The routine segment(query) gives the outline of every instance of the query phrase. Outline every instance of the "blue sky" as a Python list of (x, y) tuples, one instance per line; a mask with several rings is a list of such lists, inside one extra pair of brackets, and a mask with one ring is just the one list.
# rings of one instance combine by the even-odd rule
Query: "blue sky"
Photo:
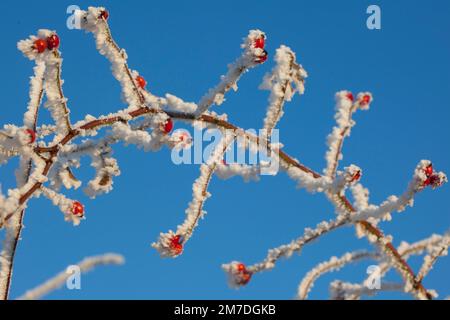
[[(159, 96), (169, 92), (189, 101), (197, 101), (226, 72), (226, 65), (239, 55), (241, 39), (250, 29), (259, 28), (268, 33), (267, 49), (272, 58), (276, 48), (282, 44), (290, 45), (309, 74), (305, 95), (287, 104), (285, 116), (280, 123), (280, 137), (286, 151), (317, 171), (324, 167), (325, 139), (334, 123), (334, 93), (339, 90), (371, 91), (375, 99), (370, 111), (356, 114), (357, 125), (345, 144), (343, 165), (355, 163), (364, 169), (363, 183), (371, 189), (371, 200), (377, 204), (390, 195), (402, 193), (419, 159), (431, 159), (437, 169), (450, 173), (449, 125), (450, 57), (450, 3), (444, 0), (425, 5), (423, 1), (235, 1), (206, 2), (82, 1), (4, 1), (0, 3), (2, 32), (0, 93), (2, 97), (1, 123), (20, 123), (27, 104), (28, 82), (33, 66), (16, 50), (16, 42), (41, 28), (56, 29), (60, 35), (63, 58), (64, 91), (69, 100), (72, 120), (81, 119), (87, 113), (98, 115), (121, 109), (120, 88), (109, 72), (109, 63), (96, 52), (92, 37), (83, 32), (66, 28), (66, 7), (73, 3), (85, 8), (89, 5), (104, 5), (110, 10), (110, 23), (115, 39), (128, 53), (130, 67), (138, 70), (148, 80), (148, 88)], [(278, 264), (274, 270), (256, 275), (248, 286), (238, 291), (229, 289), (220, 265), (235, 259), (253, 263), (265, 257), (267, 249), (286, 243), (302, 234), (304, 228), (333, 217), (332, 207), (321, 194), (311, 195), (299, 189), (283, 173), (275, 177), (263, 177), (259, 183), (245, 183), (239, 178), (226, 181), (214, 179), (210, 189), (212, 196), (206, 203), (207, 216), (201, 223), (182, 256), (174, 260), (161, 259), (150, 246), (160, 232), (173, 228), (182, 221), (186, 207), (191, 198), (191, 186), (198, 174), (198, 165), (175, 166), (170, 159), (170, 152), (145, 153), (133, 147), (116, 146), (115, 153), (122, 171), (112, 192), (93, 201), (86, 198), (81, 190), (67, 193), (85, 202), (88, 218), (77, 229), (64, 222), (58, 210), (45, 199), (32, 200), (26, 214), (24, 231), (18, 249), (11, 296), (15, 297), (85, 256), (111, 251), (123, 254), (127, 260), (125, 266), (100, 268), (82, 277), (82, 290), (60, 290), (48, 295), (49, 299), (92, 299), (96, 298), (129, 299), (254, 299), (291, 299), (299, 282), (308, 270), (323, 260), (356, 249), (371, 248), (366, 239), (356, 240), (353, 228), (341, 229), (306, 247), (302, 253)], [(449, 204), (450, 188), (445, 186), (435, 191), (427, 190), (418, 196), (414, 207), (394, 216), (394, 221), (380, 226), (392, 236), (396, 245), (402, 240), (413, 242), (434, 233), (444, 233), (450, 225)], [(270, 57), (267, 63), (245, 75), (239, 83), (239, 92), (228, 94), (226, 103), (216, 109), (227, 113), (232, 122), (244, 128), (259, 128), (265, 115), (268, 93), (257, 89), (262, 77), (274, 65)], [(370, 262), (366, 261), (320, 278), (309, 297), (319, 299), (328, 298), (328, 283), (335, 279), (359, 282), (365, 278), (365, 271)], [(423, 284), (445, 295), (450, 294), (449, 259), (441, 259)], [(366, 7), (377, 3), (382, 9), (382, 30), (371, 31), (366, 28)], [(0, 168), (3, 189), (13, 186), (14, 163)], [(94, 173), (86, 159), (77, 174), (86, 179)], [(407, 298), (404, 294), (381, 294), (381, 298)], [(412, 259), (411, 263), (417, 271), (422, 260)], [(387, 279), (398, 280), (398, 274), (391, 272)]]

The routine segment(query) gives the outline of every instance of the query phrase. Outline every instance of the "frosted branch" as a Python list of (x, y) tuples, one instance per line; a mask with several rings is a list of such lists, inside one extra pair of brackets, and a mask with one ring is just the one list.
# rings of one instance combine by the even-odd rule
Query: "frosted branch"
[(308, 272), (299, 285), (297, 295), (297, 299), (303, 300), (307, 298), (309, 293), (313, 286), (315, 281), (321, 276), (326, 273), (340, 270), (344, 266), (350, 263), (356, 262), (360, 260), (369, 258), (372, 259), (377, 259), (381, 256), (379, 254), (365, 251), (356, 251), (347, 253), (340, 257), (333, 257), (329, 260), (321, 263), (316, 266)]
[[(59, 273), (50, 279), (46, 281), (42, 284), (28, 291), (21, 296), (16, 299), (21, 300), (37, 300), (60, 288), (65, 284), (68, 279), (72, 274), (69, 266), (66, 270)], [(124, 257), (120, 255), (112, 253), (108, 253), (101, 255), (88, 257), (77, 263), (76, 266), (80, 268), (80, 273), (86, 273), (101, 265), (122, 265), (125, 261)]]
[(304, 84), (307, 74), (301, 65), (296, 62), (296, 55), (291, 49), (283, 45), (276, 50), (275, 59), (276, 64), (271, 73), (266, 74), (260, 88), (270, 91), (269, 104), (266, 116), (264, 120), (264, 128), (267, 132), (267, 136), (270, 137), (272, 132), (276, 125), (283, 115), (283, 109), (285, 101), (291, 101), (291, 100), (296, 92), (300, 95), (304, 93)]
[(221, 141), (216, 145), (210, 157), (205, 163), (200, 166), (200, 175), (194, 183), (193, 186), (193, 198), (186, 210), (186, 218), (184, 222), (177, 227), (176, 234), (171, 230), (167, 233), (161, 233), (158, 241), (152, 244), (152, 247), (158, 250), (162, 257), (175, 257), (181, 254), (184, 246), (191, 236), (198, 224), (200, 219), (202, 219), (206, 213), (203, 209), (204, 204), (207, 198), (211, 196), (207, 189), (218, 164), (222, 163), (224, 155), (229, 145), (235, 140), (235, 134), (225, 134)]
[(335, 117), (337, 124), (333, 129), (331, 134), (327, 137), (327, 144), (329, 148), (326, 154), (327, 166), (324, 172), (326, 176), (333, 178), (335, 175), (338, 167), (338, 163), (343, 157), (341, 153), (344, 139), (350, 135), (352, 127), (356, 124), (352, 117), (353, 113), (358, 109), (367, 110), (373, 99), (371, 94), (367, 92), (358, 94), (356, 102), (354, 102), (354, 98), (352, 93), (348, 91), (341, 91), (335, 94), (336, 106), (336, 113)]
[(223, 103), (225, 93), (232, 89), (237, 92), (237, 82), (243, 73), (244, 73), (250, 68), (254, 67), (263, 62), (267, 59), (267, 53), (264, 49), (265, 35), (261, 30), (251, 30), (241, 46), (244, 50), (241, 56), (233, 63), (229, 65), (227, 74), (221, 77), (220, 83), (213, 88), (209, 90), (207, 94), (203, 96), (199, 102), (196, 112), (197, 117), (199, 116), (209, 109), (213, 104), (220, 105)]

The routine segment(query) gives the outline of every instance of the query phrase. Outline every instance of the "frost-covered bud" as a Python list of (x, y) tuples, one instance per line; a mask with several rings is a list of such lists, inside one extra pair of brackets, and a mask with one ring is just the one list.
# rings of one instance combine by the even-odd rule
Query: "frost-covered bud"
[(361, 169), (358, 167), (354, 165), (350, 165), (349, 167), (345, 167), (345, 174), (349, 183), (351, 184), (356, 182), (360, 180), (362, 173)]
[(153, 243), (152, 246), (154, 248), (159, 252), (161, 257), (176, 257), (180, 255), (183, 251), (183, 246), (184, 238), (182, 235), (176, 234), (171, 230), (167, 233), (161, 233), (159, 238), (157, 242)]
[(255, 48), (259, 48), (264, 49), (265, 45), (265, 34), (263, 33), (261, 33), (259, 37), (254, 40), (254, 46)]
[(192, 138), (190, 134), (187, 130), (181, 129), (174, 131), (169, 140), (169, 146), (174, 149), (178, 150), (183, 149), (187, 149), (191, 147), (192, 143)]
[(435, 189), (441, 186), (448, 181), (447, 176), (442, 172), (435, 172), (431, 162), (427, 160), (422, 160), (416, 168), (415, 173), (415, 179), (418, 191), (422, 189), (429, 186), (433, 189)]
[(74, 201), (72, 204), (72, 211), (71, 209), (72, 214), (78, 217), (83, 217), (84, 215), (84, 206), (78, 201)]
[(266, 37), (265, 33), (259, 30), (250, 30), (249, 35), (245, 38), (244, 43), (240, 46), (245, 49), (245, 53), (249, 58), (250, 62), (258, 64), (265, 62), (268, 57), (268, 52), (264, 49)]
[(345, 98), (352, 102), (353, 104), (354, 98), (354, 97), (352, 93), (348, 91), (345, 93)]
[(173, 127), (173, 122), (171, 118), (168, 118), (165, 122), (161, 123), (160, 128), (160, 129), (164, 134), (168, 134), (172, 131)]
[(222, 265), (222, 269), (227, 273), (228, 277), (228, 282), (231, 287), (236, 288), (246, 285), (250, 281), (252, 274), (252, 272), (246, 268), (245, 264), (235, 261), (228, 264), (226, 264)]
[(37, 51), (39, 53), (43, 53), (47, 48), (47, 42), (43, 39), (38, 39), (34, 41), (33, 45), (33, 49)]
[(424, 181), (423, 185), (425, 186), (429, 186), (433, 189), (435, 189), (441, 186), (445, 183), (448, 182), (447, 176), (442, 172), (439, 172), (432, 175)]
[(84, 207), (79, 201), (75, 201), (67, 198), (65, 196), (45, 187), (41, 187), (42, 194), (50, 200), (51, 200), (54, 205), (59, 207), (59, 208), (64, 215), (64, 219), (67, 221), (72, 222), (74, 226), (79, 225), (81, 220), (85, 218), (84, 214), (85, 212)]
[(339, 171), (338, 170), (337, 176), (333, 184), (332, 188), (334, 192), (338, 192), (344, 189), (349, 186), (354, 184), (359, 181), (362, 175), (362, 170), (357, 166), (352, 164), (351, 166), (345, 167), (343, 172)]
[(140, 75), (135, 78), (136, 83), (139, 88), (144, 89), (146, 87), (147, 83), (145, 79), (141, 76)]
[(373, 97), (371, 93), (369, 92), (361, 92), (363, 93), (359, 93), (357, 97), (357, 102), (360, 109), (365, 110), (369, 109), (370, 103), (372, 103), (373, 99)]
[[(17, 47), (25, 56), (31, 60), (34, 60), (41, 57), (46, 55), (49, 51), (46, 50), (51, 48), (49, 47), (49, 43), (48, 39), (54, 35), (56, 35), (54, 31), (49, 30), (45, 29), (39, 29), (37, 36), (33, 35), (29, 36), (29, 38), (18, 42)], [(50, 41), (50, 45), (52, 46), (56, 43), (54, 41)], [(58, 39), (58, 46), (59, 44), (59, 37)]]
[(57, 34), (55, 33), (46, 38), (47, 46), (48, 49), (51, 50), (59, 48), (60, 40)]
[(109, 17), (109, 13), (106, 9), (102, 9), (104, 10), (101, 10), (100, 14), (99, 19), (107, 20)]

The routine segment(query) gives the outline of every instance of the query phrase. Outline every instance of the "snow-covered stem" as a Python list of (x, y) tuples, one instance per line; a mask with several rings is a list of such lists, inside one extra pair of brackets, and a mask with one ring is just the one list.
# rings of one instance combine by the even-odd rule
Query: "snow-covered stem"
[(448, 248), (450, 244), (450, 237), (448, 236), (444, 236), (441, 242), (432, 250), (430, 250), (431, 252), (424, 257), (424, 261), (416, 277), (416, 281), (418, 282), (422, 282), (422, 281), (426, 275), (430, 272), (434, 265), (437, 261), (439, 257), (446, 256), (448, 253)]
[(255, 47), (255, 41), (260, 38), (265, 38), (265, 34), (259, 30), (251, 30), (241, 46), (244, 50), (241, 56), (234, 62), (228, 65), (228, 71), (225, 75), (221, 76), (221, 81), (215, 87), (210, 89), (201, 99), (198, 103), (197, 111), (195, 112), (198, 117), (204, 113), (214, 104), (220, 106), (224, 101), (225, 93), (232, 89), (237, 91), (237, 83), (243, 73), (245, 73), (248, 69), (256, 66), (261, 62), (260, 57), (266, 58), (267, 54), (263, 48)]
[[(72, 274), (70, 267), (72, 267), (75, 265), (71, 265), (65, 270), (59, 273), (53, 277), (46, 281), (40, 285), (28, 291), (16, 299), (20, 300), (37, 300), (60, 288), (65, 284), (67, 280)], [(122, 265), (125, 261), (124, 257), (121, 255), (113, 253), (107, 253), (101, 255), (88, 257), (79, 262), (75, 264), (79, 269), (81, 273), (86, 273), (101, 265)]]
[[(20, 156), (17, 188), (9, 190), (7, 197), (0, 196), (0, 228), (7, 227), (11, 239), (4, 248), (4, 256), (12, 258), (2, 261), (1, 287), (6, 293), (2, 296), (7, 298), (15, 248), (20, 234), (23, 211), (31, 198), (42, 194), (62, 209), (66, 217), (70, 217), (68, 205), (72, 204), (71, 212), (82, 215), (82, 207), (59, 193), (59, 186), (78, 188), (80, 181), (76, 181), (70, 168), (79, 166), (79, 157), (86, 155), (91, 156), (97, 174), (88, 187), (88, 194), (92, 196), (111, 189), (110, 178), (119, 173), (118, 165), (111, 155), (110, 145), (122, 141), (126, 144), (135, 144), (146, 151), (158, 151), (163, 145), (175, 149), (184, 135), (169, 134), (173, 125), (172, 120), (190, 124), (195, 127), (203, 125), (208, 128), (229, 129), (256, 147), (274, 154), (282, 169), (302, 187), (314, 192), (325, 192), (336, 209), (338, 217), (330, 223), (323, 223), (292, 243), (273, 250), (264, 262), (248, 268), (233, 264), (228, 270), (235, 274), (237, 269), (240, 284), (247, 283), (252, 273), (271, 268), (280, 257), (288, 256), (319, 236), (341, 226), (353, 223), (389, 258), (389, 265), (396, 268), (410, 287), (423, 297), (427, 297), (427, 292), (406, 261), (376, 225), (378, 218), (385, 216), (391, 208), (398, 209), (410, 203), (411, 195), (429, 186), (435, 188), (446, 182), (446, 176), (431, 169), (423, 162), (418, 166), (410, 192), (394, 204), (390, 203), (373, 210), (374, 206), (368, 203), (368, 197), (361, 192), (362, 187), (353, 187), (361, 175), (361, 169), (352, 165), (338, 173), (337, 168), (341, 154), (343, 138), (349, 135), (353, 122), (350, 115), (357, 109), (367, 109), (373, 97), (368, 93), (361, 93), (354, 103), (347, 103), (354, 98), (341, 92), (339, 96), (337, 121), (338, 125), (331, 136), (326, 174), (322, 175), (309, 168), (282, 150), (280, 144), (273, 145), (229, 122), (226, 115), (219, 116), (207, 110), (214, 104), (222, 104), (226, 92), (236, 87), (237, 81), (246, 70), (262, 63), (268, 58), (264, 47), (266, 36), (260, 30), (251, 30), (243, 45), (244, 52), (229, 68), (228, 72), (219, 84), (205, 95), (198, 104), (186, 102), (172, 94), (166, 94), (164, 98), (156, 97), (145, 89), (145, 83), (136, 71), (129, 69), (126, 52), (113, 41), (107, 21), (108, 15), (104, 8), (92, 8), (79, 12), (82, 28), (94, 34), (97, 50), (111, 62), (113, 75), (120, 83), (126, 108), (110, 114), (96, 117), (88, 115), (82, 120), (71, 125), (67, 101), (62, 92), (61, 67), (61, 57), (57, 47), (43, 48), (56, 33), (44, 29), (18, 44), (19, 49), (29, 58), (36, 61), (35, 75), (30, 88), (30, 103), (25, 119), (25, 128), (7, 124), (0, 132), (0, 163), (6, 162), (13, 156)], [(197, 198), (195, 190), (193, 204), (188, 211), (189, 223), (183, 224), (182, 234), (168, 232), (167, 237), (178, 251), (190, 236), (203, 212), (203, 203), (206, 198), (209, 180), (216, 169), (219, 176), (228, 177), (237, 173), (248, 179), (257, 177), (257, 172), (245, 166), (228, 167), (217, 161), (213, 161), (213, 166), (206, 164), (200, 178), (205, 177), (207, 182), (197, 180), (201, 196)], [(306, 74), (302, 68), (293, 65), (295, 54), (283, 45), (278, 52), (279, 64), (265, 82), (272, 82), (271, 90), (274, 96), (280, 92), (275, 89), (277, 83), (283, 86), (288, 76), (289, 80), (285, 86), (282, 102), (289, 100), (295, 90), (303, 93), (303, 84)], [(37, 114), (39, 102), (42, 98), (42, 90), (47, 96), (47, 106), (50, 110), (55, 124), (37, 126)], [(269, 108), (275, 116), (268, 117), (267, 129), (274, 128), (282, 112), (282, 104), (274, 104), (274, 108)], [(360, 196), (355, 201), (355, 206), (346, 198), (345, 191), (349, 187)], [(98, 135), (100, 128), (111, 127), (104, 138), (95, 141), (88, 138)], [(54, 135), (53, 141), (47, 143), (41, 138)], [(138, 118), (142, 119), (141, 126), (133, 123)], [(85, 136), (85, 141), (78, 144), (76, 140)], [(26, 131), (31, 125), (34, 132)], [(219, 157), (219, 151), (212, 158)]]
[(348, 91), (341, 91), (335, 94), (336, 106), (336, 113), (335, 118), (338, 126), (333, 127), (332, 133), (327, 137), (327, 142), (329, 149), (326, 154), (327, 166), (324, 171), (325, 175), (332, 178), (335, 176), (338, 166), (339, 161), (342, 159), (342, 150), (344, 139), (350, 135), (352, 127), (356, 124), (352, 117), (353, 113), (358, 109), (367, 110), (372, 100), (372, 95), (367, 92), (358, 94), (356, 102), (354, 102), (353, 94)]
[[(432, 252), (436, 250), (439, 246), (446, 239), (450, 239), (450, 234), (446, 233), (445, 235), (440, 235), (434, 234), (426, 238), (411, 244), (403, 242), (398, 246), (397, 250), (400, 256), (406, 261), (408, 260), (410, 256), (423, 254), (424, 251)], [(379, 276), (382, 277), (393, 267), (389, 260), (383, 259), (383, 261), (378, 265), (379, 269)], [(370, 278), (366, 278), (360, 286), (365, 286), (366, 288), (366, 283), (370, 282)], [(414, 295), (414, 292), (411, 293)], [(416, 280), (417, 282), (417, 275)], [(354, 297), (359, 298), (360, 297)]]
[[(399, 197), (393, 195), (388, 197), (388, 199), (378, 206), (374, 205), (370, 205), (353, 215), (354, 221), (361, 220), (373, 219), (375, 222), (381, 219), (386, 220), (391, 220), (391, 212), (401, 212), (405, 210), (406, 206), (412, 206), (414, 197), (417, 193), (423, 190), (426, 185), (427, 178), (429, 178), (425, 172), (426, 168), (431, 167), (431, 162), (427, 160), (422, 160), (416, 167), (413, 177), (408, 186), (406, 191)], [(434, 176), (440, 180), (435, 182), (440, 185), (447, 180), (446, 176), (441, 172), (437, 173), (432, 172), (429, 176)]]
[(328, 260), (317, 265), (307, 273), (301, 282), (298, 288), (297, 297), (295, 298), (302, 300), (307, 299), (309, 293), (313, 286), (315, 281), (321, 276), (326, 273), (339, 270), (339, 269), (348, 264), (359, 261), (363, 259), (376, 259), (380, 258), (380, 254), (366, 251), (356, 251), (354, 252), (349, 252), (340, 257), (333, 257)]
[(167, 233), (161, 233), (158, 241), (151, 245), (158, 251), (162, 257), (175, 257), (182, 253), (183, 248), (192, 235), (200, 220), (206, 213), (203, 208), (205, 202), (211, 195), (208, 191), (208, 187), (212, 177), (217, 168), (222, 162), (227, 149), (236, 137), (234, 133), (226, 131), (220, 142), (215, 147), (211, 154), (210, 158), (205, 163), (200, 166), (200, 175), (193, 184), (193, 197), (186, 211), (186, 217), (183, 223), (178, 226), (175, 233), (171, 230)]
[(314, 229), (306, 228), (302, 236), (292, 241), (291, 242), (269, 250), (266, 257), (263, 261), (254, 264), (247, 267), (252, 273), (256, 273), (269, 270), (274, 268), (277, 261), (282, 258), (289, 258), (296, 252), (300, 252), (305, 245), (315, 240), (321, 236), (338, 228), (344, 226), (349, 223), (349, 219), (340, 216), (330, 222), (324, 221), (318, 224)]
[(344, 282), (337, 280), (330, 284), (330, 300), (359, 300), (362, 295), (366, 295), (370, 296), (380, 291), (402, 291), (404, 286), (403, 284), (399, 283), (391, 283), (389, 282), (385, 283), (381, 283), (380, 288), (375, 290), (369, 288), (363, 285)]
[(284, 114), (283, 109), (285, 101), (290, 102), (296, 92), (301, 96), (304, 92), (304, 84), (307, 74), (301, 65), (297, 63), (295, 53), (289, 48), (283, 45), (276, 50), (275, 59), (276, 64), (271, 72), (265, 75), (263, 82), (260, 86), (261, 89), (270, 90), (269, 104), (264, 122), (263, 128), (266, 130), (267, 137), (271, 136), (272, 131), (283, 115)]

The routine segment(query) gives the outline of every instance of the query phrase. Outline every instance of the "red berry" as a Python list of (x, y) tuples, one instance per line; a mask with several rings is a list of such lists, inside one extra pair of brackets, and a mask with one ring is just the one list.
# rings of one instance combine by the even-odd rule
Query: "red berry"
[(246, 271), (246, 268), (244, 264), (242, 263), (238, 263), (236, 267), (238, 272), (242, 272)]
[(170, 133), (172, 131), (173, 127), (173, 122), (171, 118), (167, 118), (169, 119), (162, 125), (161, 130), (166, 134)]
[(30, 137), (29, 144), (31, 144), (35, 142), (36, 138), (36, 133), (31, 129), (26, 129), (25, 131), (29, 136)]
[(175, 235), (174, 237), (170, 239), (170, 247), (174, 252), (177, 255), (181, 254), (183, 250), (182, 239), (183, 238), (179, 235)]
[(243, 273), (239, 282), (239, 284), (244, 285), (245, 285), (250, 281), (251, 277), (251, 273), (247, 272)]
[(147, 83), (145, 79), (141, 76), (137, 76), (136, 79), (137, 84), (140, 88), (144, 89)]
[(255, 48), (259, 48), (264, 49), (265, 43), (265, 38), (263, 34), (262, 36), (256, 39), (254, 43), (254, 46)]
[(236, 266), (236, 272), (237, 270), (236, 279), (236, 283), (240, 285), (245, 285), (250, 281), (252, 274), (251, 272), (247, 270), (246, 266), (242, 263), (238, 263)]
[(359, 169), (352, 177), (350, 181), (351, 182), (358, 181), (360, 179), (361, 175), (361, 171)]
[(72, 213), (77, 216), (82, 217), (84, 213), (84, 207), (80, 202), (76, 201), (74, 201), (72, 205)]
[(268, 54), (266, 50), (264, 50), (262, 55), (257, 57), (256, 62), (258, 63), (262, 63), (266, 61), (268, 57)]
[(109, 16), (109, 12), (106, 10), (102, 10), (104, 11), (101, 11), (99, 18), (106, 20), (107, 20)]
[(430, 177), (433, 173), (433, 168), (432, 164), (428, 165), (424, 170), (424, 171), (427, 177)]
[(51, 50), (59, 47), (60, 41), (59, 37), (58, 37), (55, 33), (47, 38), (47, 46), (49, 50)]
[(354, 101), (354, 97), (352, 93), (350, 92), (349, 91), (346, 95), (346, 98), (353, 102)]
[(360, 103), (363, 105), (366, 105), (370, 103), (371, 99), (370, 95), (364, 95), (362, 98)]
[(47, 42), (42, 39), (38, 39), (36, 40), (35, 40), (33, 48), (39, 53), (43, 53), (46, 50), (47, 46)]

